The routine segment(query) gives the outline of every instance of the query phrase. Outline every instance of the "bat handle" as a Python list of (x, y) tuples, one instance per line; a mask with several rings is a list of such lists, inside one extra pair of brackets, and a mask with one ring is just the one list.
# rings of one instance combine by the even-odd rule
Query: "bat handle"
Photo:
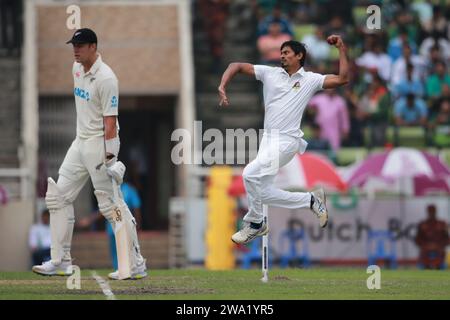
[(113, 192), (114, 202), (115, 202), (117, 206), (118, 204), (119, 196), (119, 192), (117, 183), (114, 178), (111, 177), (112, 182), (112, 186)]

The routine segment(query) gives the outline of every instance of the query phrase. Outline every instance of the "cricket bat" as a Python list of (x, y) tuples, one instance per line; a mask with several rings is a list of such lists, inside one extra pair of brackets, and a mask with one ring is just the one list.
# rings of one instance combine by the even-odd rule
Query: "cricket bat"
[(112, 181), (114, 201), (117, 205), (113, 215), (115, 223), (115, 228), (114, 233), (115, 235), (116, 247), (118, 262), (118, 271), (120, 280), (126, 279), (131, 277), (131, 267), (130, 254), (132, 246), (130, 242), (130, 236), (126, 233), (128, 233), (128, 229), (126, 223), (124, 215), (126, 208), (122, 205), (122, 201), (120, 201), (118, 186), (116, 181), (112, 177)]

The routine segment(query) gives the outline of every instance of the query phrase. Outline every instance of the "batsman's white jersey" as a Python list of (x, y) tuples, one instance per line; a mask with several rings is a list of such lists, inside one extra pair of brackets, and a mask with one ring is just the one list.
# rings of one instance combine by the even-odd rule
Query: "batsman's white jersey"
[(303, 113), (313, 95), (318, 91), (323, 89), (325, 75), (306, 71), (302, 68), (290, 76), (283, 68), (258, 65), (254, 65), (255, 78), (263, 83), (263, 92), (265, 109), (264, 134), (256, 158), (246, 166), (243, 172), (243, 176), (248, 198), (249, 210), (243, 221), (259, 223), (263, 218), (263, 204), (271, 206), (284, 207), (292, 209), (310, 207), (311, 193), (290, 192), (278, 189), (273, 186), (273, 181), (280, 167), (286, 165), (298, 152), (302, 153), (306, 150), (307, 142), (302, 139), (303, 133), (300, 128)]
[(85, 139), (96, 136), (104, 136), (103, 121), (103, 117), (108, 116), (118, 116), (118, 110), (119, 97), (118, 88), (118, 81), (114, 73), (110, 67), (102, 61), (102, 57), (98, 54), (98, 58), (87, 73), (84, 72), (84, 68), (80, 63), (74, 62), (72, 71), (74, 79), (74, 92), (77, 115), (77, 137)]
[(74, 181), (74, 190), (78, 192), (90, 176), (95, 189), (105, 191), (112, 195), (112, 187), (110, 179), (106, 172), (104, 167), (97, 169), (96, 167), (105, 160), (104, 132), (104, 123), (103, 118), (106, 116), (118, 116), (118, 81), (114, 73), (110, 67), (102, 61), (101, 55), (98, 55), (97, 59), (88, 72), (84, 73), (84, 68), (80, 63), (74, 62), (72, 70), (74, 81), (74, 93), (77, 117), (77, 125), (76, 138), (67, 153), (63, 163), (60, 168), (59, 174), (66, 177)]

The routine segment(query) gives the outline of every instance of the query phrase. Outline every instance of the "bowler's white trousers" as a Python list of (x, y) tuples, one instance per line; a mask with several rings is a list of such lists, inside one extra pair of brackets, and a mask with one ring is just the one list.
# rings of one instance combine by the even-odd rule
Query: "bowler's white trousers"
[(262, 222), (263, 218), (262, 205), (281, 207), (292, 209), (301, 208), (310, 208), (311, 193), (290, 192), (276, 188), (273, 184), (274, 179), (279, 169), (288, 163), (298, 152), (302, 153), (305, 151), (307, 143), (303, 139), (291, 136), (264, 132), (256, 158), (246, 166), (243, 172), (243, 178), (248, 200), (248, 212), (244, 217), (244, 221), (258, 223)]

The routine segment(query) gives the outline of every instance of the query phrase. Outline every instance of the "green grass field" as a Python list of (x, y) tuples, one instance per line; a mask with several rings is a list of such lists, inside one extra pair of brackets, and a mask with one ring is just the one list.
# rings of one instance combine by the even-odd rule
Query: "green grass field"
[[(450, 300), (450, 271), (427, 271), (411, 269), (381, 270), (381, 290), (367, 290), (366, 281), (369, 276), (364, 268), (314, 268), (312, 269), (275, 269), (270, 271), (270, 279), (267, 284), (260, 281), (261, 274), (259, 270), (208, 271), (199, 269), (191, 270), (151, 270), (149, 278), (133, 281), (107, 281), (116, 299), (171, 299), (235, 300), (262, 299), (268, 300), (313, 299), (352, 299), (361, 300), (385, 299), (389, 300), (402, 299), (428, 299), (432, 300), (443, 299)], [(0, 272), (0, 300), (11, 299), (30, 299), (34, 300), (51, 299), (87, 299), (102, 300), (106, 299), (99, 285), (93, 277), (90, 269), (81, 272), (81, 290), (69, 290), (66, 286), (66, 277), (44, 277), (28, 272)], [(96, 270), (97, 274), (106, 280), (107, 270)]]

